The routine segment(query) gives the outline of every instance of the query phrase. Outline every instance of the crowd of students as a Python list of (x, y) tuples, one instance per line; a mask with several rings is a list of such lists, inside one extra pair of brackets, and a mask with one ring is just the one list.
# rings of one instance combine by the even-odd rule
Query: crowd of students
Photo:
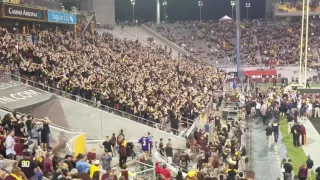
[(109, 33), (91, 35), (87, 33), (81, 38), (72, 32), (62, 32), (58, 30), (50, 31), (39, 31), (33, 37), (33, 43), (24, 38), (20, 39), (20, 35), (13, 33), (9, 34), (6, 29), (0, 28), (0, 38), (2, 51), (0, 57), (3, 61), (1, 65), (5, 71), (63, 91), (69, 93), (75, 101), (78, 97), (117, 109), (161, 124), (171, 124), (171, 128), (177, 130), (183, 118), (193, 119), (204, 111), (214, 91), (222, 90), (225, 73), (221, 71), (215, 71), (210, 67), (202, 66), (194, 63), (172, 58), (166, 52), (144, 47), (138, 42), (116, 39)]
[[(245, 65), (256, 65), (261, 63), (269, 65), (294, 65), (299, 62), (300, 42), (300, 34), (301, 22), (282, 23), (281, 21), (267, 22), (264, 20), (252, 20), (248, 21), (242, 21), (240, 26), (241, 34), (241, 63)], [(162, 35), (186, 50), (198, 58), (211, 64), (220, 65), (231, 64), (235, 64), (236, 44), (236, 27), (234, 22), (208, 21), (181, 21), (173, 23), (156, 25), (150, 26)], [(311, 17), (309, 25), (308, 67), (318, 69), (318, 46), (317, 42), (319, 33), (318, 29), (320, 25), (320, 22)]]

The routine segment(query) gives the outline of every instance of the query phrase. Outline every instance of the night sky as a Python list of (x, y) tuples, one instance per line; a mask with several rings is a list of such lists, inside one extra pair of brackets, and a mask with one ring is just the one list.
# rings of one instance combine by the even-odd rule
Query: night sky
[[(199, 15), (200, 13), (198, 4), (198, 0), (167, 0), (166, 12), (168, 16), (168, 21), (185, 20), (199, 20)], [(202, 20), (211, 20), (218, 19), (226, 15), (231, 17), (232, 9), (230, 4), (230, 0), (203, 0), (202, 15)], [(156, 0), (136, 0), (135, 5), (135, 19), (146, 21), (156, 21)], [(245, 6), (246, 2), (250, 2), (251, 6), (249, 10), (249, 19), (258, 18), (264, 18), (265, 14), (265, 0), (240, 0), (241, 10), (241, 18), (246, 18), (246, 8)], [(115, 0), (116, 20), (124, 21), (125, 20), (132, 20), (132, 6), (129, 0)], [(164, 16), (163, 11), (162, 0), (160, 0), (161, 4), (161, 21)], [(235, 16), (235, 9), (234, 11), (234, 18)]]

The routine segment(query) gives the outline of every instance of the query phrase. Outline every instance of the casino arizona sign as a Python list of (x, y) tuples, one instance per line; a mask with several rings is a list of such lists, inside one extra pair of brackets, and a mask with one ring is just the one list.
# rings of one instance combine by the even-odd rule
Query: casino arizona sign
[(14, 9), (11, 7), (10, 6), (8, 10), (9, 14), (14, 15), (18, 15), (22, 16), (33, 17), (37, 18), (38, 17), (38, 13), (34, 12), (31, 12), (24, 9), (25, 10), (18, 10)]

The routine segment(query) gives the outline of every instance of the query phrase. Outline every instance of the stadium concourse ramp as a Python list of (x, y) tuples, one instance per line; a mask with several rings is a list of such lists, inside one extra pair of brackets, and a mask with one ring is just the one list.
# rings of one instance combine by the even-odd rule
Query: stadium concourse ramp
[(131, 139), (137, 139), (137, 140), (147, 132), (151, 133), (157, 141), (161, 138), (168, 139), (172, 139), (176, 148), (184, 149), (186, 144), (186, 139), (146, 125), (137, 122), (126, 118), (121, 117), (115, 114), (104, 111), (57, 95), (48, 92), (19, 82), (8, 78), (0, 78), (0, 106), (4, 108), (19, 112), (25, 114), (32, 114), (38, 118), (48, 117), (56, 126), (68, 129), (82, 129), (86, 134), (86, 139), (102, 139), (106, 136), (111, 136), (113, 132), (117, 135), (122, 128), (125, 135)]

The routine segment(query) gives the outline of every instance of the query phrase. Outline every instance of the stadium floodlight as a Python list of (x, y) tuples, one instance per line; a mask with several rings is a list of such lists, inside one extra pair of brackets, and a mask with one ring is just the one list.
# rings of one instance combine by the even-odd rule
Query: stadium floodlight
[(164, 21), (166, 21), (166, 10), (167, 2), (165, 1), (164, 0), (162, 4), (164, 8)]
[(247, 20), (248, 18), (248, 12), (251, 5), (249, 2), (247, 4), (246, 2), (247, 14)]
[(200, 11), (200, 21), (202, 21), (202, 11), (203, 1), (201, 0), (199, 1), (198, 2), (198, 3)]
[(231, 4), (232, 8), (232, 20), (233, 18), (233, 14), (234, 10), (235, 2), (236, 1), (232, 0), (230, 4)]
[(130, 0), (132, 7), (132, 12), (133, 16), (132, 14), (133, 18), (133, 22), (135, 19), (135, 13), (134, 8), (135, 4), (135, 0)]

